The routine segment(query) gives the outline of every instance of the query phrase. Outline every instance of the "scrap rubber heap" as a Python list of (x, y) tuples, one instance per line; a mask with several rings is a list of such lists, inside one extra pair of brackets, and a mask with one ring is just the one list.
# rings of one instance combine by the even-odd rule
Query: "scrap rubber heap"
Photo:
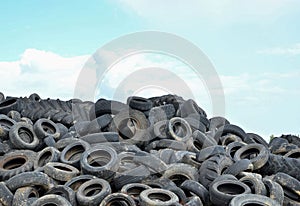
[(33, 94), (28, 97), (6, 97), (0, 92), (0, 206), (71, 206), (132, 206), (136, 205), (147, 206), (199, 206), (203, 205), (230, 206), (250, 205), (263, 206), (291, 205), (295, 206), (300, 205), (300, 140), (298, 136), (286, 135), (272, 138), (268, 144), (259, 134), (247, 133), (240, 127), (231, 123), (223, 117), (214, 117), (208, 118), (206, 112), (191, 99), (187, 100), (175, 95), (166, 95), (158, 97), (146, 98), (134, 96), (128, 97), (126, 103), (104, 99), (93, 102), (76, 99), (65, 101), (57, 99), (41, 99), (39, 95)]

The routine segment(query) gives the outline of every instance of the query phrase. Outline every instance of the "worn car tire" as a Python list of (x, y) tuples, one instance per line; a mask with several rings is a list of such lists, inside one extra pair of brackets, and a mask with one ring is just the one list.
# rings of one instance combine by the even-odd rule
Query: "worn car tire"
[(230, 203), (229, 206), (233, 206), (250, 205), (255, 205), (260, 206), (258, 205), (265, 206), (279, 206), (281, 205), (277, 202), (267, 197), (261, 195), (253, 194), (242, 194), (244, 195), (240, 195), (233, 198)]
[(77, 200), (79, 205), (84, 206), (98, 206), (104, 198), (110, 194), (111, 192), (111, 188), (109, 184), (106, 180), (97, 178), (88, 181), (84, 183), (79, 187), (77, 192), (76, 195)]
[(35, 134), (33, 130), (33, 128), (31, 124), (21, 122), (14, 125), (13, 125), (9, 132), (9, 137), (10, 141), (14, 146), (15, 148), (20, 149), (24, 149), (33, 150), (38, 146), (39, 142), (39, 140)]
[(30, 171), (33, 169), (33, 163), (35, 159), (35, 152), (33, 152), (29, 150), (20, 150), (18, 151), (14, 151), (4, 155), (0, 160), (0, 180), (3, 181), (9, 179), (9, 178), (21, 173), (25, 172)]

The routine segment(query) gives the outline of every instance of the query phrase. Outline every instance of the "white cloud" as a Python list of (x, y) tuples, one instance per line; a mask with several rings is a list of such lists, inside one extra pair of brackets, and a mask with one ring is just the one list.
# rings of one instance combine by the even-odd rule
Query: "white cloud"
[(128, 11), (131, 11), (153, 23), (154, 22), (160, 23), (165, 22), (183, 22), (189, 19), (190, 21), (197, 22), (208, 19), (221, 24), (234, 22), (255, 21), (258, 23), (270, 19), (275, 19), (288, 12), (290, 12), (297, 8), (300, 4), (298, 0), (254, 0), (250, 1), (226, 0), (221, 1), (219, 0), (192, 0), (188, 1), (168, 0), (160, 1), (162, 0), (115, 0), (119, 3)]
[(262, 54), (275, 55), (299, 55), (300, 53), (300, 43), (296, 44), (290, 47), (278, 47), (265, 49), (257, 51), (258, 54)]
[(43, 97), (64, 98), (64, 99), (73, 97), (74, 86), (80, 71), (88, 57), (89, 56), (81, 56), (66, 58), (51, 52), (43, 51), (35, 49), (27, 49), (21, 56), (19, 60), (12, 62), (0, 62), (0, 74), (1, 78), (0, 85), (4, 94), (11, 96), (22, 96), (29, 95), (34, 92), (40, 93)]

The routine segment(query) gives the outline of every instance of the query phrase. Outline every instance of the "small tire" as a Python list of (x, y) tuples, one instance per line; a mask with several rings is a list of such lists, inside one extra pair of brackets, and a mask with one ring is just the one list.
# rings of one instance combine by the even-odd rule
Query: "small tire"
[(253, 205), (270, 206), (279, 206), (281, 205), (277, 202), (267, 197), (261, 195), (253, 194), (244, 194), (235, 197), (231, 200), (229, 206), (234, 206), (249, 205)]
[(45, 206), (49, 205), (54, 206), (72, 206), (72, 204), (67, 200), (63, 197), (58, 195), (51, 194), (49, 195), (45, 195), (33, 202), (32, 206)]
[(13, 125), (9, 132), (9, 137), (10, 141), (14, 146), (15, 148), (20, 149), (24, 149), (33, 150), (38, 146), (39, 142), (39, 140), (35, 134), (33, 130), (33, 128), (31, 124), (21, 122), (14, 125)]
[(140, 195), (140, 202), (141, 206), (168, 206), (173, 205), (178, 203), (179, 201), (178, 197), (172, 192), (167, 190), (161, 189), (146, 189), (148, 190), (144, 190)]
[(106, 180), (97, 178), (88, 181), (84, 183), (79, 187), (77, 193), (76, 191), (76, 196), (78, 204), (82, 206), (98, 206), (104, 198), (110, 194), (111, 193), (111, 189), (110, 185)]

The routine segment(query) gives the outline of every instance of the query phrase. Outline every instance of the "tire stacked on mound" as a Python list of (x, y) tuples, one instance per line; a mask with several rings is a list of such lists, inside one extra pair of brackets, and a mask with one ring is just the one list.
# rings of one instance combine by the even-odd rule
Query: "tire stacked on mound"
[(240, 127), (231, 123), (223, 117), (213, 117), (208, 119), (206, 112), (191, 99), (187, 100), (175, 95), (166, 95), (158, 97), (146, 98), (134, 96), (127, 98), (127, 104), (112, 100), (100, 99), (95, 103), (74, 99), (67, 101), (48, 99), (41, 99), (39, 95), (33, 94), (26, 98), (6, 97), (0, 92), (0, 205), (8, 206), (49, 205), (64, 205), (92, 206), (121, 205), (126, 206), (143, 205), (151, 206), (176, 205), (196, 206), (207, 205), (228, 205), (232, 206), (249, 205), (300, 205), (300, 138), (292, 135), (284, 135), (274, 138), (268, 143), (257, 134), (247, 133)]

